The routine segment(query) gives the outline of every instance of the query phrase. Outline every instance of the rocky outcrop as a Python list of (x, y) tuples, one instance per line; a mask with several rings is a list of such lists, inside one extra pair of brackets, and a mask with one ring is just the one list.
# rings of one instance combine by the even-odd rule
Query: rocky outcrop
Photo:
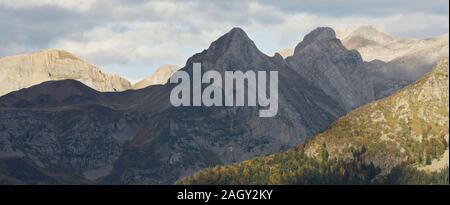
[(81, 82), (90, 87), (99, 91), (106, 92), (123, 91), (131, 88), (130, 83), (125, 79), (115, 75), (105, 74), (96, 67), (85, 62), (68, 52), (60, 50), (46, 50), (29, 54), (18, 55), (0, 58), (0, 95), (41, 83), (46, 81), (55, 80), (73, 79)]

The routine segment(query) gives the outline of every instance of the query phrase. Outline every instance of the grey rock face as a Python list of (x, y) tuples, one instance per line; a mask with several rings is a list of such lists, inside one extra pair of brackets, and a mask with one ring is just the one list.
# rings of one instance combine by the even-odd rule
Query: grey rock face
[[(55, 179), (55, 182), (64, 183), (89, 183), (84, 174), (100, 169), (111, 167), (121, 154), (124, 142), (121, 135), (131, 135), (133, 131), (130, 133), (126, 133), (126, 128), (132, 126), (128, 121), (132, 121), (133, 117), (112, 110), (95, 108), (93, 109), (54, 111), (8, 110), (4, 110), (0, 111), (1, 115), (0, 122), (0, 160), (11, 159), (19, 159), (26, 158), (32, 161), (31, 165), (43, 170), (48, 177)], [(30, 183), (26, 177), (19, 177), (18, 180), (23, 180), (24, 183)], [(99, 176), (90, 174), (90, 180), (96, 180)], [(19, 171), (20, 167), (8, 167), (14, 171)], [(42, 181), (39, 183), (52, 183), (48, 181)]]
[(339, 40), (335, 36), (334, 31), (330, 28), (319, 28), (305, 36), (304, 40), (296, 47), (294, 55), (286, 59), (291, 67), (301, 75), (308, 79), (327, 94), (340, 103), (346, 110), (350, 110), (362, 104), (367, 101), (365, 96), (371, 88), (366, 89), (361, 92), (359, 90), (370, 85), (366, 82), (360, 80), (364, 74), (364, 64), (357, 51), (349, 51), (343, 47)]
[(402, 80), (398, 80), (387, 75), (379, 68), (388, 69), (389, 67), (384, 63), (380, 61), (377, 63), (368, 63), (364, 62), (359, 54), (356, 50), (347, 50), (342, 44), (340, 40), (336, 38), (334, 31), (330, 28), (317, 28), (306, 36), (302, 42), (298, 44), (293, 55), (286, 59), (291, 68), (320, 88), (328, 95), (332, 97), (335, 101), (339, 102), (341, 107), (348, 111), (379, 98), (387, 95), (407, 84)]

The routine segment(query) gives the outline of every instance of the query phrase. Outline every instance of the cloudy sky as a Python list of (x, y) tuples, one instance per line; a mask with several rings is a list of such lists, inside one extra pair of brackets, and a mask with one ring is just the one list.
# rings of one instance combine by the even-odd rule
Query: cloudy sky
[(149, 76), (157, 66), (164, 64), (173, 64), (184, 65), (187, 58), (208, 47), (211, 42), (234, 27), (242, 27), (262, 51), (269, 55), (280, 49), (294, 46), (311, 30), (319, 26), (327, 26), (351, 29), (363, 25), (372, 25), (396, 37), (425, 38), (449, 32), (449, 0), (443, 0), (281, 0), (237, 1), (211, 0), (175, 0), (171, 1), (141, 0), (0, 0), (0, 56), (28, 52), (50, 48), (64, 49), (77, 55), (107, 72), (121, 75), (133, 81)]

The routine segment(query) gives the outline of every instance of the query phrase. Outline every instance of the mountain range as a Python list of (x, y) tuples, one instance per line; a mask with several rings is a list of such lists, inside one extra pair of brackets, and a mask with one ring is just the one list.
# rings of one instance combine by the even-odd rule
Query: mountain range
[(180, 184), (448, 184), (449, 176), (448, 166), (449, 150), (448, 144), (449, 140), (449, 74), (448, 59), (439, 62), (435, 68), (417, 81), (390, 96), (361, 107), (340, 118), (326, 130), (316, 135), (307, 142), (287, 151), (234, 164), (209, 168), (176, 182)]
[(272, 118), (259, 118), (258, 107), (173, 107), (169, 100), (170, 91), (176, 84), (154, 85), (135, 90), (131, 89), (120, 92), (101, 92), (77, 80), (66, 80), (48, 81), (4, 95), (0, 99), (0, 183), (15, 184), (168, 184), (206, 167), (232, 163), (282, 151), (304, 142), (317, 133), (325, 130), (331, 123), (351, 110), (370, 102), (388, 96), (413, 81), (392, 76), (383, 71), (393, 66), (382, 61), (365, 62), (357, 51), (347, 49), (337, 37), (331, 28), (321, 27), (308, 34), (296, 47), (295, 52), (291, 57), (285, 58), (278, 54), (272, 57), (261, 52), (242, 29), (234, 28), (214, 42), (205, 50), (192, 56), (180, 70), (192, 73), (192, 63), (197, 62), (202, 63), (202, 72), (217, 70), (223, 75), (224, 71), (279, 71), (279, 114)]
[(4, 95), (10, 92), (18, 90), (42, 83), (47, 81), (62, 80), (70, 79), (79, 81), (88, 86), (100, 92), (118, 92), (133, 89), (138, 89), (153, 85), (166, 83), (167, 79), (179, 68), (175, 65), (164, 65), (158, 68), (154, 74), (143, 80), (133, 84), (124, 78), (118, 76), (104, 73), (97, 67), (86, 62), (73, 54), (63, 50), (49, 49), (27, 54), (9, 56), (0, 58), (0, 70), (2, 74), (0, 76), (0, 96)]
[[(378, 30), (372, 26), (363, 26), (351, 31), (340, 32), (339, 39), (341, 40), (344, 47), (350, 50), (357, 50), (364, 61), (370, 62), (376, 64), (383, 60), (389, 67), (381, 68), (385, 65), (377, 65), (378, 69), (381, 69), (390, 76), (396, 76), (405, 80), (414, 81), (427, 72), (441, 59), (449, 57), (449, 38), (448, 33), (430, 38), (422, 39), (402, 38), (398, 39)], [(294, 55), (294, 48), (286, 48), (278, 52), (285, 58)]]

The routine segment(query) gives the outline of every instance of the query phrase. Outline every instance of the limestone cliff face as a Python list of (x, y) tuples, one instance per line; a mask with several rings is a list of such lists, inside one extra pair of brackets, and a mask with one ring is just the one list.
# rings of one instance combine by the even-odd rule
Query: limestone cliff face
[(133, 89), (139, 89), (144, 88), (151, 85), (161, 85), (166, 84), (171, 75), (177, 71), (180, 67), (176, 65), (164, 65), (162, 66), (161, 66), (149, 77), (136, 83), (133, 85)]
[(11, 56), (0, 58), (0, 95), (1, 95), (47, 81), (54, 80), (72, 79), (77, 80), (92, 88), (102, 92), (121, 91), (126, 90), (131, 88), (130, 83), (125, 79), (115, 75), (111, 75), (103, 73), (96, 67), (83, 61), (69, 52), (58, 50), (46, 50), (28, 54)]

